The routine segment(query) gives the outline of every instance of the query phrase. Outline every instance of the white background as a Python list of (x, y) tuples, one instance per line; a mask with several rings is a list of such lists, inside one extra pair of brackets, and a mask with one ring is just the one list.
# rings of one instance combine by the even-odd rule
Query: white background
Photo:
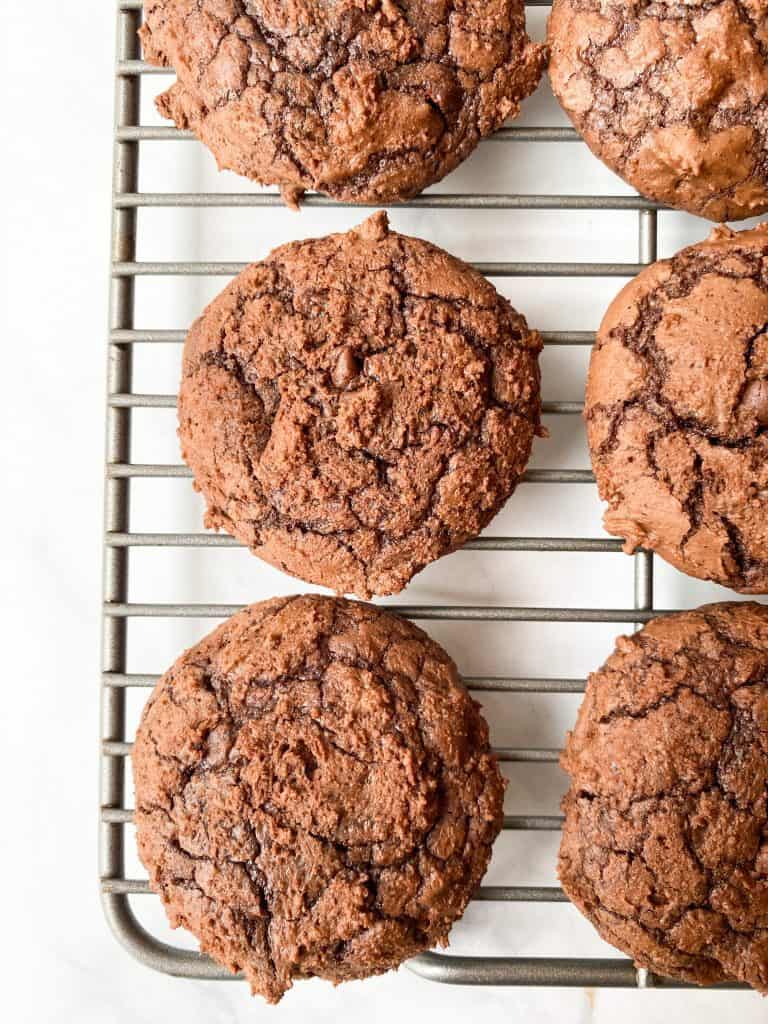
[[(440, 1020), (623, 1021), (766, 1020), (766, 1006), (756, 995), (728, 993), (448, 989), (421, 981), (407, 971), (335, 989), (321, 981), (297, 985), (276, 1010), (250, 1000), (243, 985), (179, 981), (151, 972), (129, 958), (109, 933), (99, 906), (96, 857), (101, 509), (111, 164), (113, 3), (40, 0), (3, 5), (3, 124), (2, 337), (4, 364), (0, 430), (2, 469), (2, 740), (0, 744), (3, 1016), (7, 1021), (277, 1021)], [(459, 553), (422, 573), (403, 598), (410, 603), (549, 604), (626, 607), (631, 602), (632, 562), (619, 555), (518, 557)], [(397, 210), (393, 226), (430, 238), (469, 259), (635, 260), (635, 214), (478, 214), (468, 217)], [(279, 241), (352, 225), (360, 212), (159, 211), (141, 214), (140, 259), (256, 259)], [(619, 627), (458, 627), (431, 627), (466, 672), (582, 676), (604, 658)], [(131, 600), (240, 602), (303, 588), (240, 551), (137, 552), (133, 564)], [(581, 145), (548, 148), (488, 145), (439, 188), (443, 191), (627, 192)], [(570, 907), (474, 906), (456, 931), (454, 950), (468, 953), (612, 955)], [(592, 488), (522, 488), (488, 532), (600, 536), (599, 508)], [(618, 281), (535, 282), (520, 280), (499, 285), (541, 329), (594, 329)], [(558, 746), (576, 708), (574, 697), (486, 700), (495, 741), (509, 746)], [(144, 145), (141, 188), (146, 191), (249, 190), (249, 184), (216, 174), (209, 156), (195, 142)], [(137, 326), (185, 327), (224, 281), (157, 278), (138, 287)], [(200, 507), (187, 482), (135, 487), (131, 526), (138, 530), (200, 530)], [(158, 672), (212, 623), (161, 621), (131, 625), (131, 670)], [(554, 838), (501, 839), (488, 881), (553, 885)], [(562, 782), (554, 769), (510, 770), (509, 812), (555, 813)], [(178, 461), (171, 412), (135, 413), (135, 461)], [(544, 355), (545, 398), (579, 400), (586, 353), (559, 349)], [(580, 421), (550, 420), (553, 438), (537, 447), (534, 466), (587, 466)], [(174, 391), (179, 349), (137, 352), (135, 390)], [(658, 568), (656, 606), (690, 606), (728, 594)], [(661, 217), (661, 254), (704, 236), (707, 225), (690, 217)], [(544, 88), (527, 106), (523, 124), (563, 123)], [(141, 918), (167, 941), (184, 941), (166, 932), (154, 897), (135, 900)], [(141, 117), (150, 124), (156, 79), (149, 81)], [(146, 692), (131, 695), (133, 721)]]

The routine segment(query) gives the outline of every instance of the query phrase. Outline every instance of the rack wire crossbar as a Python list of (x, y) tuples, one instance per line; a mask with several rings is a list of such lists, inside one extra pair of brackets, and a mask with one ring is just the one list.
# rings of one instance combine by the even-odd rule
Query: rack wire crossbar
[[(114, 140), (113, 216), (107, 402), (101, 748), (100, 867), (103, 906), (110, 925), (125, 948), (147, 965), (176, 976), (228, 980), (234, 976), (203, 955), (169, 945), (148, 932), (136, 918), (130, 900), (150, 893), (147, 881), (128, 877), (125, 870), (126, 831), (132, 820), (132, 809), (124, 805), (125, 767), (133, 746), (126, 734), (126, 696), (132, 689), (153, 687), (158, 675), (127, 672), (127, 623), (134, 617), (223, 617), (235, 612), (237, 606), (142, 604), (129, 602), (129, 553), (132, 548), (237, 546), (231, 538), (200, 534), (134, 533), (129, 524), (130, 481), (137, 478), (187, 478), (191, 473), (182, 465), (142, 464), (130, 461), (131, 418), (141, 408), (174, 407), (175, 395), (135, 394), (131, 381), (134, 346), (183, 342), (184, 330), (139, 330), (134, 323), (135, 280), (140, 276), (233, 275), (243, 268), (241, 263), (138, 262), (137, 257), (138, 212), (148, 207), (270, 207), (280, 202), (276, 194), (143, 193), (138, 190), (141, 144), (193, 138), (173, 127), (141, 125), (139, 109), (141, 78), (157, 71), (142, 61), (137, 37), (142, 0), (117, 0), (116, 110)], [(423, 978), (448, 984), (485, 985), (647, 987), (687, 987), (638, 969), (625, 959), (610, 959), (453, 956), (430, 953), (415, 958), (408, 966)], [(478, 268), (490, 277), (629, 277), (656, 258), (658, 206), (638, 196), (423, 195), (409, 204), (422, 209), (515, 209), (636, 211), (638, 219), (638, 257), (636, 263), (482, 263)], [(396, 606), (398, 612), (418, 619), (517, 622), (615, 622), (641, 624), (659, 612), (653, 608), (653, 559), (643, 551), (636, 554), (632, 606), (620, 609)], [(485, 537), (466, 545), (473, 551), (573, 552), (610, 553), (621, 547), (614, 539), (551, 537)], [(576, 694), (583, 691), (584, 679), (486, 676), (465, 679), (474, 692)], [(566, 899), (556, 886), (485, 885), (474, 896), (479, 901), (557, 903)], [(503, 128), (490, 141), (497, 143), (556, 143), (580, 141), (572, 128), (512, 128)], [(594, 484), (594, 475), (584, 469), (529, 470), (523, 481), (530, 484)], [(505, 831), (559, 831), (563, 819), (559, 815), (506, 815)], [(558, 750), (507, 748), (496, 749), (503, 761), (554, 764)], [(546, 345), (591, 345), (595, 335), (581, 330), (546, 333)], [(581, 403), (555, 402), (547, 405), (547, 412), (569, 416), (581, 412)], [(324, 196), (308, 195), (305, 205), (325, 208), (337, 205)], [(546, 0), (533, 0), (529, 6), (547, 6)]]

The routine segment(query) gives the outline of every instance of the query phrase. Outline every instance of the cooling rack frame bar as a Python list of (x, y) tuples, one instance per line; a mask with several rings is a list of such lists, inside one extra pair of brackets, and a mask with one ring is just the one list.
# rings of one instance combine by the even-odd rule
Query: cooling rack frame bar
[[(131, 387), (134, 346), (183, 342), (184, 330), (137, 330), (134, 325), (135, 279), (144, 275), (235, 275), (242, 263), (137, 262), (138, 210), (151, 207), (271, 207), (280, 203), (277, 194), (187, 194), (139, 193), (140, 146), (145, 143), (193, 138), (188, 131), (139, 124), (141, 77), (158, 71), (142, 61), (137, 33), (141, 17), (142, 0), (116, 0), (117, 25), (110, 303), (108, 346), (104, 519), (99, 852), (101, 896), (106, 919), (121, 945), (144, 965), (173, 976), (212, 980), (237, 978), (203, 955), (171, 946), (149, 933), (138, 921), (129, 899), (150, 893), (147, 881), (125, 877), (125, 833), (132, 820), (132, 809), (124, 806), (125, 767), (133, 746), (126, 738), (126, 695), (132, 687), (152, 687), (158, 676), (127, 672), (127, 624), (132, 617), (225, 617), (237, 609), (228, 605), (135, 604), (128, 601), (129, 559), (132, 547), (237, 547), (231, 538), (202, 534), (133, 533), (129, 521), (130, 487), (134, 478), (188, 478), (191, 473), (182, 465), (138, 464), (131, 462), (131, 427), (134, 408), (173, 408), (176, 396), (136, 394)], [(420, 977), (443, 984), (634, 988), (687, 988), (684, 984), (655, 976), (624, 959), (473, 957), (425, 953), (406, 965)], [(408, 205), (424, 209), (630, 210), (638, 213), (638, 263), (484, 263), (477, 266), (490, 277), (629, 277), (656, 258), (658, 205), (638, 197), (483, 195), (422, 195)], [(592, 622), (642, 623), (660, 612), (653, 607), (653, 557), (643, 551), (636, 553), (632, 608), (612, 609), (397, 606), (399, 613), (421, 620)], [(476, 551), (587, 552), (608, 556), (620, 549), (620, 542), (608, 538), (485, 537), (466, 545)], [(572, 694), (584, 691), (583, 679), (540, 679), (486, 676), (465, 679), (471, 691)], [(481, 886), (474, 899), (498, 902), (565, 902), (565, 896), (557, 886)], [(510, 144), (581, 141), (571, 128), (504, 128), (487, 142)], [(595, 484), (589, 470), (529, 470), (522, 483)], [(557, 815), (507, 815), (503, 827), (511, 831), (558, 831), (563, 819)], [(502, 761), (556, 763), (558, 750), (503, 748), (496, 750)], [(546, 345), (591, 345), (595, 335), (581, 330), (545, 333)], [(581, 403), (555, 402), (546, 406), (548, 414), (575, 415), (581, 411)], [(331, 207), (338, 205), (323, 196), (307, 195), (306, 206)], [(529, 0), (528, 6), (549, 6), (547, 0)]]

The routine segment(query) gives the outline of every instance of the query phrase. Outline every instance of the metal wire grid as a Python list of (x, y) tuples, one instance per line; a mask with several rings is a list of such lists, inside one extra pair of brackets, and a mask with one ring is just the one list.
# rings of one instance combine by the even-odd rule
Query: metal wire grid
[[(119, 941), (143, 963), (172, 975), (225, 980), (234, 977), (203, 955), (173, 947), (150, 935), (136, 920), (128, 897), (149, 892), (148, 882), (125, 877), (125, 828), (132, 820), (132, 809), (123, 806), (125, 765), (133, 744), (126, 741), (126, 689), (153, 686), (158, 676), (127, 673), (127, 622), (132, 617), (225, 617), (237, 611), (237, 606), (214, 604), (128, 604), (129, 550), (133, 547), (237, 547), (233, 538), (206, 534), (133, 533), (129, 526), (129, 481), (138, 477), (189, 477), (191, 472), (184, 466), (134, 463), (130, 461), (131, 409), (143, 407), (174, 407), (176, 396), (132, 392), (133, 345), (184, 341), (184, 331), (134, 329), (134, 282), (139, 275), (235, 275), (244, 263), (136, 262), (137, 210), (148, 207), (261, 207), (281, 204), (278, 194), (182, 194), (138, 192), (140, 142), (193, 138), (190, 132), (139, 124), (140, 78), (159, 70), (141, 61), (137, 36), (142, 0), (117, 0), (117, 36), (112, 255), (107, 407), (101, 756), (100, 865), (102, 898), (106, 916)], [(657, 257), (657, 205), (638, 196), (440, 195), (423, 195), (409, 202), (413, 208), (445, 209), (633, 210), (638, 212), (638, 263), (479, 263), (476, 268), (489, 277), (630, 277)], [(472, 957), (427, 953), (408, 963), (423, 978), (450, 984), (622, 987), (685, 987), (635, 968), (629, 960), (564, 958)], [(622, 609), (426, 606), (397, 606), (399, 613), (420, 620), (450, 620), (644, 623), (659, 612), (653, 608), (653, 562), (651, 553), (639, 552), (635, 557), (633, 606)], [(466, 548), (481, 551), (572, 552), (609, 552), (619, 550), (621, 542), (613, 539), (501, 537), (476, 539)], [(521, 693), (580, 693), (584, 687), (583, 679), (476, 677), (465, 680), (472, 691)], [(566, 898), (558, 887), (482, 886), (474, 898), (485, 901), (560, 902)], [(488, 143), (579, 141), (572, 128), (507, 128), (500, 130)], [(594, 478), (588, 470), (529, 470), (524, 480), (537, 483), (593, 484)], [(510, 815), (504, 819), (505, 830), (558, 831), (562, 825), (560, 816)], [(560, 751), (549, 749), (496, 748), (505, 762), (556, 762)], [(594, 339), (590, 332), (561, 331), (544, 334), (548, 345), (590, 345)], [(581, 403), (546, 402), (545, 413), (571, 415), (581, 411)], [(308, 195), (304, 204), (321, 207), (337, 205), (324, 196)], [(550, 6), (543, 0), (529, 0), (529, 6)]]

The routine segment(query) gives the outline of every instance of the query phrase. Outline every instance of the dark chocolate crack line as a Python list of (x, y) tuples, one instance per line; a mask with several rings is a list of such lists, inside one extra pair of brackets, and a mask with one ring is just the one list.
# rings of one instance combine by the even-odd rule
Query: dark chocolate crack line
[(527, 39), (523, 0), (221, 0), (145, 0), (145, 21), (141, 33), (146, 60), (175, 69), (178, 81), (157, 100), (160, 114), (193, 131), (213, 152), (220, 166), (266, 184), (279, 184), (288, 203), (295, 204), (305, 189), (316, 189), (344, 201), (394, 202), (407, 199), (446, 175), (471, 153), (479, 141), (518, 113), (521, 101), (535, 90), (546, 61), (546, 48)]
[(768, 210), (768, 10), (763, 0), (716, 0), (691, 3), (652, 2), (644, 0), (555, 0), (549, 25), (550, 77), (557, 97), (594, 153), (646, 197), (717, 221), (747, 218)]
[(585, 410), (592, 461), (601, 496), (609, 505), (604, 524), (609, 532), (626, 539), (626, 551), (641, 546), (657, 552), (682, 571), (748, 593), (768, 593), (768, 231), (764, 228), (738, 234), (721, 227), (707, 241), (645, 270), (619, 294), (604, 318), (590, 364)]
[(379, 974), (421, 951), (443, 943), (482, 878), (502, 822), (503, 782), (489, 747), (487, 726), (445, 652), (414, 625), (371, 606), (313, 596), (270, 600), (242, 610), (179, 659), (160, 681), (142, 715), (133, 756), (138, 847), (153, 889), (160, 894), (172, 925), (186, 927), (199, 938), (202, 950), (233, 971), (243, 971), (254, 992), (276, 1003), (295, 979), (318, 976), (337, 982)]
[(239, 275), (193, 326), (185, 347), (179, 405), (181, 449), (208, 504), (207, 526), (227, 530), (272, 564), (309, 582), (362, 596), (397, 592), (425, 565), (477, 535), (505, 503), (526, 467), (535, 433), (540, 432), (539, 337), (482, 276), (430, 244), (390, 232), (383, 212), (350, 233), (286, 245)]

